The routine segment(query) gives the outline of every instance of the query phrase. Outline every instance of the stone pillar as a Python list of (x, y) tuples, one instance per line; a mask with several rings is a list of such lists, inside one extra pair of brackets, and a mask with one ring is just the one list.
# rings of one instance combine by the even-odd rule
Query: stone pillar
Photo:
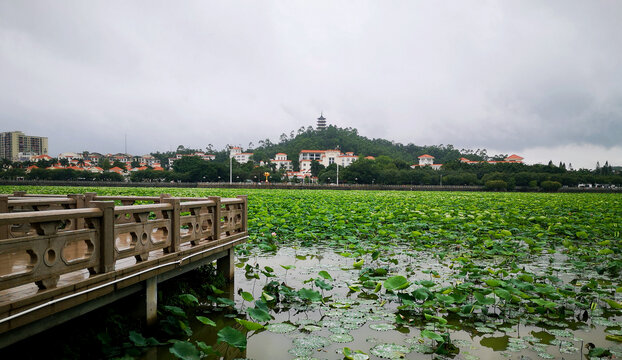
[(157, 322), (157, 275), (146, 280), (146, 320), (147, 326), (154, 326)]
[[(75, 208), (77, 209), (84, 208), (85, 206), (85, 196), (80, 194), (70, 194), (66, 196), (73, 199), (76, 201)], [(84, 219), (76, 219), (73, 228), (75, 230), (84, 229), (85, 227), (85, 223)]]
[[(4, 213), (8, 213), (8, 195), (0, 195), (0, 214)], [(0, 227), (0, 239), (8, 239), (9, 237), (9, 226), (11, 225), (3, 225), (1, 226)]]
[(246, 195), (240, 195), (236, 197), (245, 201), (243, 202), (242, 221), (243, 227), (243, 231), (246, 232), (248, 231), (248, 196)]
[(160, 200), (161, 203), (167, 203), (172, 204), (173, 208), (170, 212), (166, 211), (163, 211), (163, 216), (166, 218), (170, 218), (170, 223), (171, 245), (167, 248), (163, 249), (165, 253), (170, 253), (179, 251), (180, 247), (180, 230), (181, 232), (180, 223), (180, 198), (161, 197)]
[(220, 239), (221, 235), (221, 226), (222, 228), (221, 219), (221, 197), (212, 196), (207, 199), (214, 201), (215, 205), (213, 214), (214, 218), (213, 225), (213, 240), (217, 240)]
[(114, 222), (115, 221), (114, 214), (114, 201), (93, 201), (88, 204), (92, 207), (96, 207), (103, 211), (99, 223), (99, 232), (100, 260), (98, 273), (103, 273), (115, 270), (115, 245)]
[(235, 249), (231, 248), (225, 251), (227, 253), (224, 257), (217, 259), (217, 269), (218, 273), (222, 274), (226, 281), (230, 283), (234, 281), (234, 250)]

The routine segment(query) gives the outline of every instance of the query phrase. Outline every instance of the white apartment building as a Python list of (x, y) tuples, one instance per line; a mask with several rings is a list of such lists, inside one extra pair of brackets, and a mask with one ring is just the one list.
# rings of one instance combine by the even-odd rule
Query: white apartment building
[(275, 158), (270, 160), (270, 164), (275, 164), (275, 168), (277, 171), (283, 169), (287, 171), (292, 171), (293, 169), (292, 161), (287, 159), (287, 154), (283, 153), (276, 153)]
[(341, 150), (301, 150), (299, 157), (300, 172), (310, 171), (312, 161), (318, 161), (326, 167), (335, 163), (342, 167), (347, 167), (359, 158), (352, 152), (341, 153)]
[(230, 158), (234, 158), (237, 162), (242, 163), (242, 164), (251, 161), (251, 157), (254, 153), (243, 153), (241, 148), (239, 147), (232, 147), (230, 150)]

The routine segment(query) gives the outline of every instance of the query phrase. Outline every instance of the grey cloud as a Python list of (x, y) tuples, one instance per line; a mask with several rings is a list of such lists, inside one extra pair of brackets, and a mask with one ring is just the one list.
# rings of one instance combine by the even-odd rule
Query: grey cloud
[(622, 3), (603, 1), (494, 1), (488, 2), (390, 1), (324, 1), (304, 2), (282, 1), (187, 1), (179, 3), (164, 1), (0, 1), (0, 126), (7, 130), (19, 129), (50, 138), (50, 152), (91, 150), (108, 152), (123, 151), (123, 134), (128, 133), (130, 152), (164, 151), (181, 144), (197, 147), (245, 144), (269, 137), (275, 141), (281, 133), (312, 125), (322, 109), (332, 125), (357, 127), (362, 135), (418, 144), (453, 144), (457, 147), (492, 148), (511, 153), (535, 147), (580, 144), (616, 147), (622, 134), (622, 34), (619, 30)]

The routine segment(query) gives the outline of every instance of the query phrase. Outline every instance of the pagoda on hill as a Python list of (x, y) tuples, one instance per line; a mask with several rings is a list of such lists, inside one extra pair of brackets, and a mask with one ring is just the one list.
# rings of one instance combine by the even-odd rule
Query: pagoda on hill
[(326, 128), (326, 118), (323, 117), (323, 113), (321, 113), (321, 115), (317, 120), (317, 130), (321, 130)]

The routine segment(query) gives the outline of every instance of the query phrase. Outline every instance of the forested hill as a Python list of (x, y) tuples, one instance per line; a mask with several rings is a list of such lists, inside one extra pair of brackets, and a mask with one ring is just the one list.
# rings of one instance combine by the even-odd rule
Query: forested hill
[(284, 133), (280, 136), (279, 143), (273, 143), (268, 139), (259, 141), (255, 146), (249, 144), (248, 152), (254, 152), (254, 161), (267, 161), (279, 152), (286, 153), (291, 160), (297, 160), (299, 152), (304, 149), (309, 150), (322, 150), (339, 148), (342, 152), (353, 152), (357, 155), (362, 157), (371, 155), (375, 157), (384, 155), (396, 160), (401, 160), (411, 164), (417, 163), (419, 155), (428, 154), (434, 156), (436, 163), (444, 163), (452, 160), (456, 160), (463, 156), (473, 160), (485, 160), (496, 159), (505, 155), (490, 157), (486, 154), (486, 150), (459, 150), (450, 145), (419, 146), (411, 143), (405, 145), (383, 139), (372, 139), (359, 135), (357, 129), (351, 128), (339, 128), (332, 125), (323, 130), (315, 130), (310, 127), (305, 130), (304, 128), (299, 129), (297, 135), (292, 131), (289, 136)]

